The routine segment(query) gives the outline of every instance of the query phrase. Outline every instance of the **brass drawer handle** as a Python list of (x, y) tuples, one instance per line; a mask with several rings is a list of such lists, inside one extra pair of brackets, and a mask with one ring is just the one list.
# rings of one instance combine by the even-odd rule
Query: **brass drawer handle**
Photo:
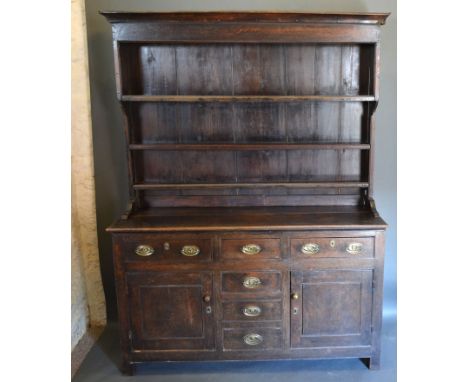
[(255, 305), (247, 305), (249, 306), (245, 306), (242, 310), (243, 314), (248, 317), (257, 317), (261, 314), (261, 310), (262, 311), (260, 307)]
[(200, 249), (198, 246), (194, 245), (186, 245), (182, 247), (181, 252), (182, 255), (190, 257), (195, 256), (196, 256), (200, 253)]
[(302, 246), (301, 251), (304, 254), (308, 255), (312, 255), (318, 253), (320, 249), (319, 245), (315, 243), (307, 243)]
[(254, 346), (258, 345), (263, 342), (263, 338), (260, 334), (254, 333), (250, 333), (246, 335), (243, 338), (244, 343), (250, 346)]
[(260, 279), (258, 277), (248, 276), (250, 277), (245, 277), (243, 281), (243, 286), (250, 289), (254, 289), (260, 287), (262, 283)]
[(256, 244), (247, 244), (243, 246), (241, 250), (242, 252), (243, 253), (247, 255), (254, 255), (260, 253), (262, 249), (261, 246), (260, 246)]
[(354, 255), (360, 254), (362, 251), (363, 244), (356, 242), (353, 243), (351, 243), (347, 246), (346, 251), (351, 254)]
[(298, 300), (299, 298), (299, 294), (297, 293), (293, 293), (291, 296), (292, 299), (294, 300)]
[(148, 245), (138, 245), (135, 250), (135, 254), (139, 255), (144, 257), (153, 255), (154, 253), (154, 248)]

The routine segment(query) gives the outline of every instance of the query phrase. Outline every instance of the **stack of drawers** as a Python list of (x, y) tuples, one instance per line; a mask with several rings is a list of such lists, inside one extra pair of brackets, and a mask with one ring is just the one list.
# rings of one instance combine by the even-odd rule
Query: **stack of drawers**
[(221, 288), (220, 292), (222, 317), (222, 351), (282, 349), (284, 345), (284, 332), (282, 324), (284, 320), (284, 285), (283, 280), (285, 276), (281, 269), (281, 236), (245, 235), (241, 238), (227, 234), (219, 239), (220, 244), (219, 258), (227, 269), (237, 264), (242, 263), (243, 271), (234, 271), (224, 270), (220, 272), (221, 282)]

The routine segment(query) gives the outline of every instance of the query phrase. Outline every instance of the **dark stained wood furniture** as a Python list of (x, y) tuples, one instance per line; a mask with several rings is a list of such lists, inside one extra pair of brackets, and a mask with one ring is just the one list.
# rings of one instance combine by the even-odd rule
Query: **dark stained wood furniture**
[(373, 181), (375, 125), (374, 117), (379, 96), (380, 27), (389, 14), (218, 13), (139, 13), (101, 12), (112, 23), (117, 93), (123, 112), (127, 145), (130, 204), (128, 210), (107, 230), (112, 234), (124, 372), (132, 374), (135, 364), (148, 361), (207, 360), (230, 360), (362, 357), (371, 369), (379, 367), (385, 222), (378, 216), (373, 199)]

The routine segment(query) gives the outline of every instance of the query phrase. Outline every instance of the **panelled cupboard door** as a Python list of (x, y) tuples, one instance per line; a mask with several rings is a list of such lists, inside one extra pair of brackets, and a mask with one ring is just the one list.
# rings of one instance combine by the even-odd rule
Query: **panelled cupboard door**
[(300, 348), (331, 347), (350, 346), (366, 346), (371, 345), (371, 319), (372, 297), (372, 270), (319, 270), (315, 271), (292, 272), (291, 277), (291, 348)]
[(142, 273), (135, 272), (127, 275), (129, 298), (131, 329), (131, 341), (133, 350), (188, 350), (208, 350), (214, 348), (214, 330), (213, 313), (211, 303), (212, 289), (212, 274), (207, 272), (177, 273), (158, 272)]

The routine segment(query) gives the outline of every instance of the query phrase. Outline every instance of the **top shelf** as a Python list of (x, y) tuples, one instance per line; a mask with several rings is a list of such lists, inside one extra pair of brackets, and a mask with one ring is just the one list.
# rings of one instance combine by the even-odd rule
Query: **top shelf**
[(217, 11), (211, 12), (151, 12), (153, 11), (138, 12), (108, 11), (105, 10), (98, 12), (104, 16), (112, 23), (134, 21), (182, 22), (214, 22), (237, 23), (241, 22), (272, 23), (315, 23), (346, 24), (371, 24), (383, 25), (390, 14), (391, 13), (368, 13), (346, 12), (323, 13), (287, 12), (221, 12)]
[(235, 96), (217, 95), (124, 95), (120, 97), (120, 101), (131, 102), (173, 102), (178, 103), (183, 102), (187, 103), (196, 102), (283, 102), (306, 101), (339, 102), (369, 102), (376, 101), (375, 96), (365, 95), (352, 96), (340, 95), (296, 95), (292, 96), (276, 95)]

